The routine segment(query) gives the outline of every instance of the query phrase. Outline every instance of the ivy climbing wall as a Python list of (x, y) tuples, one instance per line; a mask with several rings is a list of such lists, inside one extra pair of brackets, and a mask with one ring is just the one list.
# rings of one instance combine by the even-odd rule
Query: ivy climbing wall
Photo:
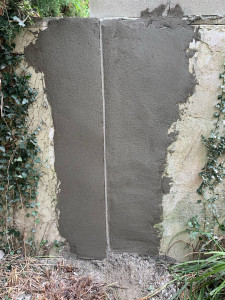
[[(39, 101), (43, 106), (32, 107), (31, 118), (44, 118), (45, 134), (40, 135), (43, 150), (50, 159), (51, 177), (43, 177), (40, 187), (43, 191), (45, 207), (43, 211), (43, 220), (48, 220), (48, 211), (53, 221), (47, 228), (49, 237), (60, 239), (59, 233), (69, 243), (71, 251), (84, 258), (102, 258), (106, 256), (107, 251), (131, 252), (149, 254), (165, 253), (176, 258), (182, 258), (187, 248), (180, 241), (188, 238), (183, 231), (187, 226), (188, 219), (197, 213), (201, 216), (201, 206), (197, 205), (198, 196), (195, 191), (201, 181), (197, 174), (205, 164), (205, 151), (200, 138), (201, 134), (209, 135), (213, 121), (213, 107), (217, 101), (216, 97), (220, 83), (218, 76), (223, 67), (224, 53), (225, 26), (212, 24), (207, 26), (182, 20), (183, 13), (180, 7), (170, 10), (167, 16), (162, 16), (164, 8), (159, 6), (152, 14), (145, 13), (141, 19), (131, 20), (68, 19), (48, 20), (44, 29), (29, 32), (30, 39), (25, 46), (25, 56), (36, 79), (36, 86), (43, 97)], [(48, 116), (42, 111), (47, 104)], [(58, 214), (53, 211), (56, 206), (56, 197)], [(60, 225), (57, 230), (58, 216)], [(223, 215), (222, 204), (220, 210)]]
[[(205, 218), (202, 203), (198, 203), (201, 198), (196, 192), (202, 180), (198, 174), (206, 163), (206, 149), (201, 140), (201, 135), (206, 136), (211, 136), (211, 131), (215, 126), (216, 119), (213, 116), (215, 106), (218, 102), (217, 94), (219, 96), (221, 89), (221, 81), (218, 74), (223, 73), (225, 54), (225, 25), (201, 25), (195, 27), (199, 32), (201, 39), (200, 41), (193, 40), (190, 46), (190, 50), (194, 50), (195, 54), (190, 60), (189, 65), (189, 69), (191, 73), (195, 74), (196, 81), (195, 92), (187, 99), (186, 103), (179, 104), (180, 117), (170, 128), (169, 133), (177, 133), (177, 137), (174, 143), (168, 148), (167, 161), (165, 172), (171, 179), (171, 186), (170, 193), (163, 196), (163, 215), (162, 227), (163, 237), (161, 240), (161, 252), (182, 260), (184, 254), (190, 253), (190, 249), (183, 241), (190, 242), (189, 235), (185, 233), (189, 219), (199, 215), (199, 219), (202, 223)], [(216, 204), (216, 210), (219, 216), (219, 220), (223, 221), (225, 215), (224, 202), (224, 185), (220, 183), (215, 192), (221, 196)]]
[[(37, 245), (42, 245), (48, 248), (54, 245), (54, 241), (63, 242), (64, 240), (60, 235), (58, 228), (57, 194), (58, 186), (57, 176), (55, 170), (55, 154), (53, 137), (54, 139), (54, 128), (52, 114), (52, 110), (47, 98), (46, 91), (45, 78), (43, 72), (39, 72), (29, 65), (26, 59), (24, 59), (19, 69), (27, 68), (27, 72), (31, 74), (30, 86), (38, 91), (37, 100), (31, 107), (29, 111), (29, 128), (31, 132), (38, 129), (37, 142), (41, 149), (40, 156), (42, 162), (41, 171), (41, 175), (38, 187), (37, 202), (39, 205), (36, 209), (39, 222), (35, 226), (35, 233), (34, 238)], [(34, 25), (28, 29), (23, 31), (16, 39), (16, 47), (14, 51), (20, 54), (24, 54), (24, 49), (29, 45), (35, 43), (40, 32), (47, 29), (47, 22), (43, 21), (39, 22), (37, 21)], [(27, 233), (34, 228), (33, 219), (26, 217), (28, 210), (21, 210), (17, 214), (16, 221), (18, 228), (22, 230), (25, 226)]]

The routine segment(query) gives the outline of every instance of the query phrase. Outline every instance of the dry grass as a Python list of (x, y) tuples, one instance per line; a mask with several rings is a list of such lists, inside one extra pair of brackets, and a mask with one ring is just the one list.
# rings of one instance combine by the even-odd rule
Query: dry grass
[(46, 259), (48, 258), (32, 258), (28, 257), (26, 258), (19, 256), (5, 256), (0, 262), (0, 299), (15, 300), (22, 295), (31, 295), (30, 299), (49, 300), (64, 300), (68, 299), (91, 300), (97, 299), (98, 300), (104, 300), (108, 299), (106, 292), (106, 287), (104, 284), (95, 282), (89, 277), (82, 277), (77, 274), (77, 268), (64, 262), (63, 258)]

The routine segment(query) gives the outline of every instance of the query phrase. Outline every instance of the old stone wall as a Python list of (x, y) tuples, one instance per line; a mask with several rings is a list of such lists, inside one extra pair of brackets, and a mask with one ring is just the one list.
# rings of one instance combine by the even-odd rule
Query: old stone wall
[[(220, 92), (220, 82), (218, 74), (223, 73), (225, 53), (225, 26), (205, 25), (195, 27), (199, 32), (201, 38), (198, 42), (193, 40), (189, 47), (195, 51), (194, 56), (190, 59), (189, 66), (190, 72), (195, 74), (196, 80), (195, 92), (187, 100), (185, 104), (179, 104), (180, 118), (170, 128), (169, 133), (173, 132), (177, 132), (176, 141), (169, 146), (167, 157), (167, 162), (165, 170), (165, 174), (171, 178), (171, 188), (169, 193), (163, 196), (162, 230), (163, 234), (161, 242), (161, 252), (182, 260), (184, 253), (189, 253), (190, 251), (184, 241), (189, 241), (184, 231), (187, 227), (187, 223), (190, 218), (197, 215), (203, 219), (203, 214), (202, 205), (197, 204), (199, 197), (196, 191), (200, 184), (200, 177), (198, 174), (205, 163), (206, 150), (201, 140), (201, 135), (209, 137), (215, 121), (212, 117), (213, 110), (218, 101), (217, 96)], [(225, 215), (224, 204), (224, 197), (222, 197), (219, 204), (217, 202), (217, 208), (222, 219)], [(221, 194), (224, 195), (222, 184), (219, 188)]]
[[(43, 169), (43, 175), (39, 188), (39, 197), (42, 202), (40, 238), (44, 234), (54, 240), (66, 239), (70, 246), (71, 251), (84, 258), (104, 258), (108, 251), (141, 253), (153, 255), (159, 253), (182, 259), (187, 250), (184, 243), (178, 241), (188, 239), (184, 232), (189, 218), (197, 214), (202, 215), (201, 207), (197, 203), (198, 197), (195, 191), (201, 181), (198, 174), (205, 162), (205, 150), (200, 138), (201, 134), (209, 135), (213, 122), (213, 110), (220, 83), (218, 75), (223, 69), (225, 30), (223, 18), (191, 21), (183, 18), (184, 13), (181, 7), (170, 8), (165, 15), (166, 6), (161, 5), (149, 13), (142, 14), (142, 18), (134, 19), (58, 19), (46, 20), (20, 38), (18, 52), (24, 52), (33, 76), (33, 84), (39, 91), (38, 101), (30, 111), (30, 119), (35, 124), (42, 122), (42, 129), (39, 135), (39, 141), (47, 167)], [(221, 214), (224, 206), (221, 202)]]
[[(46, 92), (45, 77), (43, 72), (36, 71), (32, 66), (28, 64), (26, 58), (20, 68), (27, 68), (27, 72), (32, 75), (30, 82), (31, 87), (37, 90), (38, 92), (37, 100), (30, 109), (29, 114), (29, 126), (31, 133), (35, 130), (39, 131), (37, 138), (41, 151), (40, 156), (42, 161), (41, 174), (38, 190), (37, 201), (40, 205), (36, 209), (41, 222), (37, 225), (33, 218), (27, 218), (26, 214), (31, 211), (27, 210), (25, 211), (21, 210), (17, 213), (16, 220), (17, 225), (20, 229), (25, 230), (25, 234), (29, 235), (31, 229), (35, 228), (36, 232), (35, 237), (36, 244), (40, 245), (43, 240), (47, 242), (46, 246), (48, 247), (53, 246), (55, 241), (60, 242), (64, 242), (64, 238), (60, 234), (58, 228), (57, 194), (58, 184), (55, 168), (54, 132), (55, 132), (52, 115), (52, 110), (47, 98)], [(39, 33), (47, 28), (47, 20), (38, 22), (18, 36), (15, 42), (16, 46), (15, 52), (22, 54), (24, 54), (24, 49), (29, 45), (35, 43)]]

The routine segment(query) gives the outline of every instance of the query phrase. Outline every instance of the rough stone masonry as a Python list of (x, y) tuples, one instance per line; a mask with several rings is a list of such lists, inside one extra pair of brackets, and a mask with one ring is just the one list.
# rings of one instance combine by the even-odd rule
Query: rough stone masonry
[[(197, 47), (189, 47), (193, 42), (200, 43), (200, 35), (198, 27), (192, 26), (182, 19), (183, 13), (179, 5), (167, 11), (167, 16), (162, 16), (166, 6), (160, 6), (151, 12), (145, 11), (140, 19), (117, 19), (109, 20), (87, 19), (65, 19), (49, 20), (47, 29), (39, 33), (36, 42), (25, 49), (25, 55), (30, 64), (35, 67), (36, 71), (44, 73), (47, 97), (51, 106), (55, 130), (55, 167), (61, 191), (58, 195), (58, 208), (60, 212), (59, 227), (60, 233), (68, 241), (73, 252), (84, 258), (102, 258), (106, 256), (107, 251), (131, 252), (145, 254), (158, 254), (160, 243), (159, 233), (155, 227), (161, 222), (163, 198), (170, 194), (170, 174), (164, 170), (168, 164), (168, 150), (180, 133), (168, 134), (173, 124), (179, 120), (180, 114), (179, 107), (186, 104), (188, 99), (193, 96), (197, 82), (194, 71), (190, 69), (190, 61), (196, 58)], [(173, 226), (169, 222), (163, 224), (164, 228)], [(182, 194), (178, 187), (175, 192)], [(161, 250), (166, 247), (161, 242)], [(192, 141), (192, 132), (188, 138)], [(177, 229), (169, 232), (175, 234)]]

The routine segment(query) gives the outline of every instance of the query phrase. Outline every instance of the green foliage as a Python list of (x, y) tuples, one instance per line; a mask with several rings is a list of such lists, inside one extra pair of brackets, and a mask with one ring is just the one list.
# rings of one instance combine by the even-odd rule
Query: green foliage
[(0, 33), (1, 40), (0, 51), (0, 77), (1, 81), (0, 86), (0, 98), (1, 102), (0, 121), (0, 221), (0, 248), (10, 253), (21, 252), (21, 246), (25, 243), (30, 246), (30, 250), (35, 250), (34, 239), (34, 228), (26, 240), (25, 232), (18, 232), (14, 217), (16, 212), (20, 209), (30, 209), (35, 225), (37, 220), (36, 212), (37, 202), (36, 202), (38, 182), (41, 174), (39, 166), (41, 162), (39, 156), (40, 149), (37, 144), (37, 137), (38, 130), (31, 133), (28, 128), (28, 112), (30, 105), (35, 102), (37, 93), (29, 85), (30, 75), (25, 70), (18, 72), (17, 71), (23, 57), (14, 53), (13, 50), (15, 46), (12, 42), (12, 40), (29, 19), (31, 13), (31, 9), (27, 1), (12, 0), (4, 3), (1, 10)]
[(196, 260), (177, 264), (171, 267), (170, 271), (172, 275), (172, 280), (163, 286), (158, 289), (154, 290), (148, 295), (142, 299), (144, 300), (151, 299), (161, 292), (166, 288), (171, 285), (176, 286), (176, 293), (169, 300), (221, 300), (225, 299), (225, 251), (221, 246), (221, 251), (214, 251), (205, 253), (203, 257), (200, 257)]
[[(30, 132), (28, 125), (28, 114), (29, 108), (36, 100), (37, 92), (32, 89), (29, 84), (30, 76), (25, 69), (18, 71), (22, 60), (24, 56), (13, 53), (15, 45), (12, 41), (21, 30), (27, 23), (32, 21), (31, 17), (38, 12), (40, 16), (55, 16), (62, 15), (87, 17), (89, 12), (88, 5), (89, 1), (61, 0), (5, 0), (0, 2), (0, 248), (11, 254), (17, 253), (21, 253), (21, 249), (35, 253), (36, 249), (34, 238), (36, 227), (40, 221), (38, 215), (37, 190), (41, 172), (40, 168), (41, 160), (39, 156), (40, 152), (37, 142), (38, 127), (34, 132)], [(21, 209), (26, 213), (26, 217), (32, 220), (33, 228), (28, 234), (25, 228), (19, 231), (15, 222), (15, 214)], [(46, 253), (51, 246), (47, 241), (43, 239), (38, 247)], [(53, 247), (58, 248), (61, 244), (56, 242)]]
[(29, 0), (8, 0), (0, 2), (0, 37), (8, 44), (10, 40), (14, 39), (17, 34), (18, 34), (22, 27), (24, 27), (27, 22), (31, 20), (31, 17), (33, 13)]
[(42, 17), (52, 16), (55, 17), (62, 15), (80, 17), (88, 17), (89, 15), (89, 0), (82, 0), (84, 1), (76, 0), (47, 0), (49, 1), (43, 0), (31, 0), (32, 6), (33, 7), (37, 10), (38, 14)]
[(31, 0), (33, 8), (34, 7), (35, 7), (41, 17), (53, 16), (54, 17), (58, 16), (60, 14), (61, 8), (62, 3), (66, 1), (62, 0), (47, 0), (49, 1), (43, 0)]
[(150, 299), (164, 290), (167, 286), (177, 284), (177, 291), (170, 300), (178, 299), (181, 300), (221, 300), (225, 299), (225, 255), (224, 242), (225, 222), (218, 213), (216, 204), (221, 197), (223, 197), (223, 192), (218, 190), (219, 185), (224, 182), (225, 174), (224, 158), (225, 150), (225, 132), (224, 128), (225, 110), (225, 71), (218, 76), (222, 81), (221, 92), (218, 96), (218, 102), (215, 106), (216, 111), (214, 113), (215, 123), (212, 131), (210, 137), (206, 138), (202, 135), (202, 140), (206, 148), (206, 163), (199, 174), (202, 178), (202, 182), (197, 190), (198, 195), (202, 197), (198, 201), (199, 205), (202, 205), (205, 220), (201, 221), (198, 216), (193, 216), (188, 222), (188, 227), (187, 232), (189, 233), (192, 240), (196, 241), (193, 256), (197, 254), (198, 256), (195, 260), (175, 265), (171, 269), (171, 276), (174, 278), (167, 284), (142, 299)]
[(206, 163), (205, 165), (199, 174), (203, 180), (196, 192), (202, 197), (197, 201), (203, 207), (204, 215), (204, 220), (202, 221), (196, 216), (191, 218), (188, 223), (189, 228), (187, 230), (192, 238), (198, 239), (199, 248), (203, 247), (205, 250), (205, 245), (213, 246), (208, 243), (216, 233), (219, 229), (221, 234), (225, 232), (225, 223), (219, 214), (216, 204), (221, 198), (223, 196), (218, 190), (219, 185), (223, 183), (225, 176), (225, 169), (223, 157), (225, 153), (225, 133), (224, 128), (225, 106), (225, 88), (223, 84), (225, 83), (225, 71), (218, 76), (222, 80), (221, 91), (217, 98), (218, 102), (215, 106), (215, 111), (213, 115), (215, 119), (214, 129), (211, 131), (211, 135), (207, 138), (202, 135), (202, 140), (206, 148)]
[(196, 260), (176, 265), (171, 269), (174, 280), (178, 285), (177, 293), (171, 299), (204, 300), (212, 300), (210, 299), (220, 300), (225, 299), (225, 259), (224, 240), (223, 235), (225, 231), (225, 222), (218, 213), (217, 202), (223, 197), (222, 192), (217, 189), (224, 182), (225, 174), (225, 169), (223, 157), (225, 153), (225, 132), (224, 128), (225, 110), (225, 88), (223, 84), (225, 83), (225, 71), (218, 76), (222, 81), (221, 92), (218, 96), (218, 102), (215, 106), (216, 110), (213, 115), (215, 119), (214, 129), (211, 131), (211, 135), (207, 138), (202, 135), (202, 140), (206, 148), (206, 163), (199, 174), (203, 180), (196, 192), (202, 197), (198, 201), (199, 205), (202, 205), (204, 216), (203, 222), (196, 216), (192, 217), (188, 223), (188, 231), (191, 238), (197, 241), (195, 250), (198, 255)]
[(177, 293), (171, 298), (173, 299), (196, 300), (194, 299), (205, 300), (221, 300), (225, 298), (225, 261), (224, 259), (225, 255), (225, 251), (218, 251), (214, 252), (210, 252), (205, 254), (204, 259), (200, 259), (179, 264), (174, 266), (171, 270), (177, 282), (179, 287)]
[(224, 72), (218, 76), (222, 80), (221, 91), (217, 98), (218, 102), (215, 106), (216, 110), (213, 115), (215, 119), (214, 129), (211, 131), (211, 135), (207, 138), (202, 135), (202, 140), (206, 148), (206, 163), (199, 174), (202, 178), (202, 182), (197, 190), (198, 195), (202, 197), (197, 201), (199, 205), (202, 205), (204, 216), (203, 222), (197, 215), (191, 218), (188, 222), (188, 227), (187, 231), (190, 235), (190, 237), (195, 243), (193, 256), (198, 255), (195, 260), (174, 265), (171, 269), (172, 280), (158, 289), (153, 291), (148, 295), (142, 299), (150, 299), (163, 291), (168, 286), (173, 285), (177, 285), (177, 292), (169, 300), (221, 300), (225, 299), (225, 253), (224, 242), (225, 222), (218, 213), (216, 204), (221, 197), (223, 197), (223, 192), (218, 190), (219, 185), (224, 182), (225, 174), (224, 158), (225, 150), (225, 132), (224, 128), (225, 110), (225, 62), (224, 65)]
[(89, 0), (82, 0), (84, 1), (76, 0), (67, 0), (68, 3), (65, 5), (64, 10), (64, 14), (71, 17), (73, 16), (80, 17), (85, 17), (83, 18), (89, 17)]
[(225, 222), (219, 214), (217, 207), (217, 202), (223, 197), (222, 192), (217, 189), (224, 182), (225, 174), (224, 158), (225, 150), (225, 132), (224, 128), (225, 110), (225, 71), (218, 76), (222, 80), (221, 91), (217, 98), (218, 102), (215, 106), (215, 111), (213, 115), (215, 119), (214, 129), (211, 131), (211, 135), (207, 138), (202, 135), (202, 140), (206, 148), (206, 163), (199, 174), (203, 180), (196, 192), (202, 197), (197, 202), (203, 207), (204, 217), (203, 222), (196, 216), (192, 217), (188, 223), (189, 228), (187, 229), (192, 239), (197, 240), (196, 248), (198, 256), (196, 260), (176, 265), (171, 270), (174, 278), (173, 282), (176, 282), (178, 286), (177, 292), (171, 299), (202, 300), (212, 300), (210, 299), (220, 300), (225, 299), (225, 260), (224, 239), (223, 235), (225, 231)]

